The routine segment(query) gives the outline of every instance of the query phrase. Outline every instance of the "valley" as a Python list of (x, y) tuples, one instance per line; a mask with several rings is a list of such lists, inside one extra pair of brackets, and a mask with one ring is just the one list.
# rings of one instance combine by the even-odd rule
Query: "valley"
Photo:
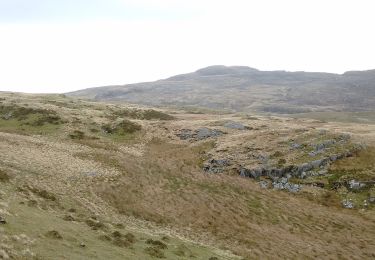
[(81, 99), (64, 95), (41, 95), (10, 93), (2, 92), (0, 100), (0, 257), (18, 259), (211, 259), (339, 258), (344, 259), (370, 259), (375, 257), (375, 124), (305, 116), (272, 115), (247, 111), (198, 112), (170, 107), (157, 108), (125, 103)]

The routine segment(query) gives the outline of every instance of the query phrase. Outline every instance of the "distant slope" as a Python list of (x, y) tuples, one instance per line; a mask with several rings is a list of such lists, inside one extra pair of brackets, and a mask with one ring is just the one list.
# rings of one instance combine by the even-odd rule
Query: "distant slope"
[(234, 111), (258, 111), (278, 113), (294, 113), (314, 111), (362, 111), (375, 110), (375, 70), (363, 71), (353, 71), (342, 74), (276, 71), (261, 71), (249, 67), (241, 66), (229, 67), (218, 65), (201, 69), (191, 73), (174, 76), (167, 79), (144, 83), (84, 89), (79, 91), (68, 93), (69, 96), (89, 98), (104, 101), (124, 101), (133, 103), (157, 106), (170, 106), (187, 107), (191, 106)]

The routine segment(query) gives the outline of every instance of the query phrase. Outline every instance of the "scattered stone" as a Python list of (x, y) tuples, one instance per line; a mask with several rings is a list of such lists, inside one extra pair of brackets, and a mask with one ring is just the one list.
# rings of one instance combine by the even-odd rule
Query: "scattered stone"
[(217, 159), (212, 159), (207, 162), (209, 163), (204, 164), (203, 169), (205, 172), (212, 173), (220, 173), (224, 171), (224, 168), (230, 164), (229, 160), (225, 159), (221, 159), (215, 160)]
[(278, 181), (276, 181), (272, 183), (274, 189), (279, 190), (286, 190), (293, 193), (299, 192), (301, 188), (301, 185), (297, 184), (295, 184), (289, 183), (287, 179), (286, 178), (282, 178)]
[(368, 203), (373, 204), (375, 204), (375, 197), (370, 197), (367, 199)]
[(320, 151), (324, 150), (329, 147), (336, 143), (336, 141), (334, 140), (327, 140), (321, 143), (312, 145), (313, 146), (315, 151)]
[(82, 241), (80, 244), (80, 247), (84, 248), (85, 246), (86, 248), (86, 243), (85, 245)]
[(354, 208), (354, 204), (351, 199), (347, 200), (348, 199), (342, 201), (342, 205), (343, 207), (348, 209), (352, 209)]

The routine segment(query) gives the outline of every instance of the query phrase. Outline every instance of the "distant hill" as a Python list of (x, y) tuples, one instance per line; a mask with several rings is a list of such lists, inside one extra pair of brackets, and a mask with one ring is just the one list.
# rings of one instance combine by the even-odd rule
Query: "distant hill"
[(375, 70), (363, 71), (351, 71), (341, 74), (307, 72), (263, 71), (243, 66), (234, 66), (230, 67), (219, 65), (199, 69), (192, 73), (178, 75), (165, 79), (152, 82), (91, 88), (69, 93), (66, 95), (105, 101), (123, 101), (133, 103), (156, 106), (191, 107), (226, 110), (234, 112), (244, 111), (245, 112), (254, 111), (289, 114), (316, 111), (344, 111), (351, 112), (375, 110)]

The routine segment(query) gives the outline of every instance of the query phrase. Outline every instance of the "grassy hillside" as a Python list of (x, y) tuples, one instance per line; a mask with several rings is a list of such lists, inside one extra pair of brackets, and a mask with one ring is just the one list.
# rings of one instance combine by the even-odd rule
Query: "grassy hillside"
[[(374, 180), (373, 160), (375, 152), (370, 143), (366, 146), (356, 144), (361, 137), (354, 131), (349, 134), (341, 133), (338, 125), (327, 125), (311, 120), (225, 114), (184, 113), (173, 111), (162, 111), (144, 107), (92, 102), (55, 95), (36, 95), (2, 94), (0, 120), (0, 221), (5, 220), (0, 225), (0, 257), (22, 259), (202, 259), (346, 258), (372, 259), (375, 255), (375, 223), (374, 206), (370, 200), (375, 195), (372, 185), (354, 191), (345, 185), (352, 179), (365, 182)], [(289, 178), (290, 184), (303, 185), (297, 193), (259, 185), (264, 182), (271, 184), (278, 181), (265, 174), (255, 179), (240, 176), (241, 169), (264, 166), (264, 172), (295, 166), (348, 152), (354, 153), (321, 168), (308, 170), (305, 178)], [(354, 205), (353, 209), (342, 208), (342, 200), (350, 200)], [(318, 176), (313, 173), (327, 171)]]
[(157, 106), (182, 107), (199, 107), (207, 109), (235, 112), (250, 112), (254, 111), (266, 113), (283, 114), (293, 114), (313, 112), (332, 112), (343, 111), (347, 112), (370, 111), (375, 111), (375, 86), (375, 70), (354, 72), (349, 72), (341, 74), (276, 71), (261, 71), (247, 67), (239, 67), (211, 66), (192, 73), (174, 76), (167, 79), (151, 82), (118, 86), (111, 86), (87, 89), (69, 93), (70, 96), (81, 97), (104, 101), (118, 101)]

